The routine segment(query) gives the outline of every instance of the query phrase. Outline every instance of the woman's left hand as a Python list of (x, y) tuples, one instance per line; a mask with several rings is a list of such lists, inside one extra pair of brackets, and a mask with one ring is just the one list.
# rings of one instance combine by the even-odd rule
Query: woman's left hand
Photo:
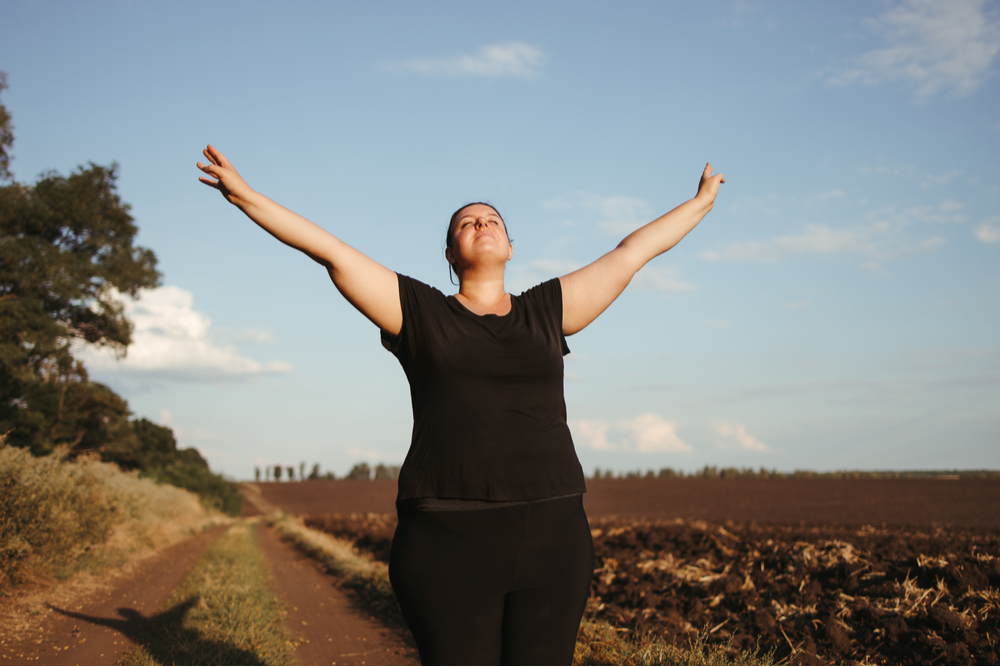
[(700, 201), (703, 205), (710, 209), (713, 205), (719, 190), (720, 184), (725, 182), (725, 178), (721, 173), (713, 175), (711, 163), (707, 163), (700, 180), (697, 194), (695, 199)]

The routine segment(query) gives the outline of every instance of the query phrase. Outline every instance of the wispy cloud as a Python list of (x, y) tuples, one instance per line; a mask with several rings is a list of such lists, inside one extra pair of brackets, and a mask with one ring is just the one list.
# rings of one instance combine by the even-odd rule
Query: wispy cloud
[(834, 85), (875, 85), (888, 81), (901, 81), (915, 86), (918, 98), (927, 98), (947, 90), (961, 96), (975, 92), (990, 74), (990, 67), (1000, 49), (1000, 22), (983, 0), (905, 0), (891, 7), (879, 17), (867, 20), (867, 26), (884, 39), (885, 46), (865, 53), (856, 59), (851, 66), (829, 78), (828, 82)]
[(391, 65), (387, 69), (398, 71), (407, 71), (426, 76), (465, 77), (478, 77), (497, 78), (504, 77), (529, 78), (537, 76), (546, 57), (540, 49), (524, 43), (515, 42), (484, 46), (473, 54), (431, 58), (415, 58)]
[(598, 420), (575, 420), (570, 423), (576, 440), (593, 449), (600, 451), (635, 451), (645, 453), (679, 453), (692, 451), (692, 447), (679, 438), (676, 432), (677, 423), (663, 418), (653, 413), (647, 413), (628, 420), (621, 420), (613, 424)]
[(993, 244), (1000, 243), (1000, 216), (994, 216), (985, 220), (974, 230), (974, 234), (977, 239), (984, 243)]
[(791, 256), (806, 254), (827, 254), (845, 252), (871, 253), (874, 249), (866, 234), (857, 230), (841, 229), (833, 229), (824, 225), (809, 225), (801, 234), (781, 236), (766, 240), (749, 240), (732, 243), (719, 251), (704, 251), (698, 255), (703, 259), (714, 262), (751, 262), (774, 263), (783, 261)]
[(549, 199), (542, 203), (543, 208), (549, 210), (584, 210), (598, 213), (598, 226), (605, 232), (612, 235), (625, 236), (653, 219), (647, 201), (638, 198), (618, 195), (606, 196), (580, 191), (570, 195)]
[(678, 278), (676, 268), (665, 266), (646, 266), (637, 273), (631, 284), (640, 289), (647, 289), (673, 293), (691, 291), (697, 288), (695, 284), (684, 282)]
[[(867, 264), (878, 267), (880, 261), (933, 251), (946, 242), (944, 238), (937, 236), (913, 239), (916, 224), (957, 224), (967, 220), (963, 203), (952, 200), (945, 200), (936, 205), (925, 205), (902, 208), (888, 206), (867, 211), (862, 217), (868, 220), (867, 224), (837, 227), (824, 224), (808, 224), (800, 232), (763, 239), (745, 240), (731, 243), (719, 250), (709, 250), (698, 253), (702, 259), (714, 262), (745, 262), (778, 263), (797, 257), (855, 254), (870, 260)], [(805, 202), (789, 200), (789, 204), (801, 214), (809, 208)], [(750, 214), (762, 215), (758, 209), (749, 209)], [(775, 199), (774, 205), (781, 203)]]
[[(210, 329), (211, 321), (207, 315), (193, 309), (193, 294), (177, 286), (165, 286), (141, 291), (138, 299), (118, 297), (123, 303), (126, 315), (135, 324), (131, 343), (124, 358), (119, 359), (109, 350), (86, 345), (80, 347), (78, 353), (86, 364), (95, 369), (154, 375), (166, 378), (207, 381), (236, 380), (272, 373), (288, 373), (292, 366), (283, 362), (262, 363), (240, 355), (233, 345), (218, 342)], [(239, 335), (258, 343), (271, 340), (270, 334), (259, 330), (248, 330)]]
[(740, 424), (727, 422), (716, 423), (714, 429), (715, 433), (720, 436), (726, 441), (734, 441), (739, 447), (750, 451), (763, 452), (769, 452), (770, 448), (764, 443), (747, 432), (745, 426)]

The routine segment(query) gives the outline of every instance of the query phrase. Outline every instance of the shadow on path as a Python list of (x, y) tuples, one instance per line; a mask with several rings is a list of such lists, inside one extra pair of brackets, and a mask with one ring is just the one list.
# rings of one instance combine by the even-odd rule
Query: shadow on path
[(191, 665), (196, 664), (229, 665), (259, 665), (266, 664), (256, 652), (243, 649), (232, 643), (207, 638), (197, 630), (183, 625), (189, 611), (199, 603), (200, 597), (194, 596), (174, 606), (167, 610), (148, 617), (131, 608), (116, 608), (119, 618), (103, 618), (65, 610), (49, 605), (50, 609), (65, 616), (112, 629), (126, 636), (151, 659), (159, 664)]

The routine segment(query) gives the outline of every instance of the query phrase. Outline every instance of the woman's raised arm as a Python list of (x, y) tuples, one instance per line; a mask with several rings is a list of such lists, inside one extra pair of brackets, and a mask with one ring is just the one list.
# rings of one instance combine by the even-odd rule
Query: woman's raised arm
[(652, 259), (673, 247), (698, 224), (712, 208), (721, 183), (726, 182), (722, 174), (713, 175), (710, 162), (702, 174), (697, 195), (693, 198), (627, 236), (616, 248), (585, 267), (560, 278), (563, 295), (563, 331), (566, 336), (580, 331), (593, 321), (619, 296), (639, 269)]
[(227, 159), (213, 146), (209, 145), (203, 152), (209, 164), (197, 163), (198, 168), (210, 177), (199, 177), (200, 181), (220, 191), (227, 200), (241, 210), (259, 226), (283, 243), (300, 251), (326, 267), (336, 287), (349, 302), (376, 325), (394, 335), (400, 332), (402, 325), (402, 315), (396, 274), (305, 218), (289, 210), (250, 188)]

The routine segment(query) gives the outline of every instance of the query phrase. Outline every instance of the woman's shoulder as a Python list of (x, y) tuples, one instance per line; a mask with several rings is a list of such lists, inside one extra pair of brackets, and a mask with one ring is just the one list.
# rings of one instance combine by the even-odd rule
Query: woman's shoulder
[(445, 294), (438, 289), (426, 283), (401, 273), (397, 272), (400, 288), (401, 296), (408, 293), (419, 298), (429, 298), (442, 300), (447, 298)]
[(532, 304), (557, 305), (561, 307), (562, 301), (562, 288), (559, 278), (552, 278), (536, 285), (522, 292), (521, 294), (514, 297), (526, 304)]

